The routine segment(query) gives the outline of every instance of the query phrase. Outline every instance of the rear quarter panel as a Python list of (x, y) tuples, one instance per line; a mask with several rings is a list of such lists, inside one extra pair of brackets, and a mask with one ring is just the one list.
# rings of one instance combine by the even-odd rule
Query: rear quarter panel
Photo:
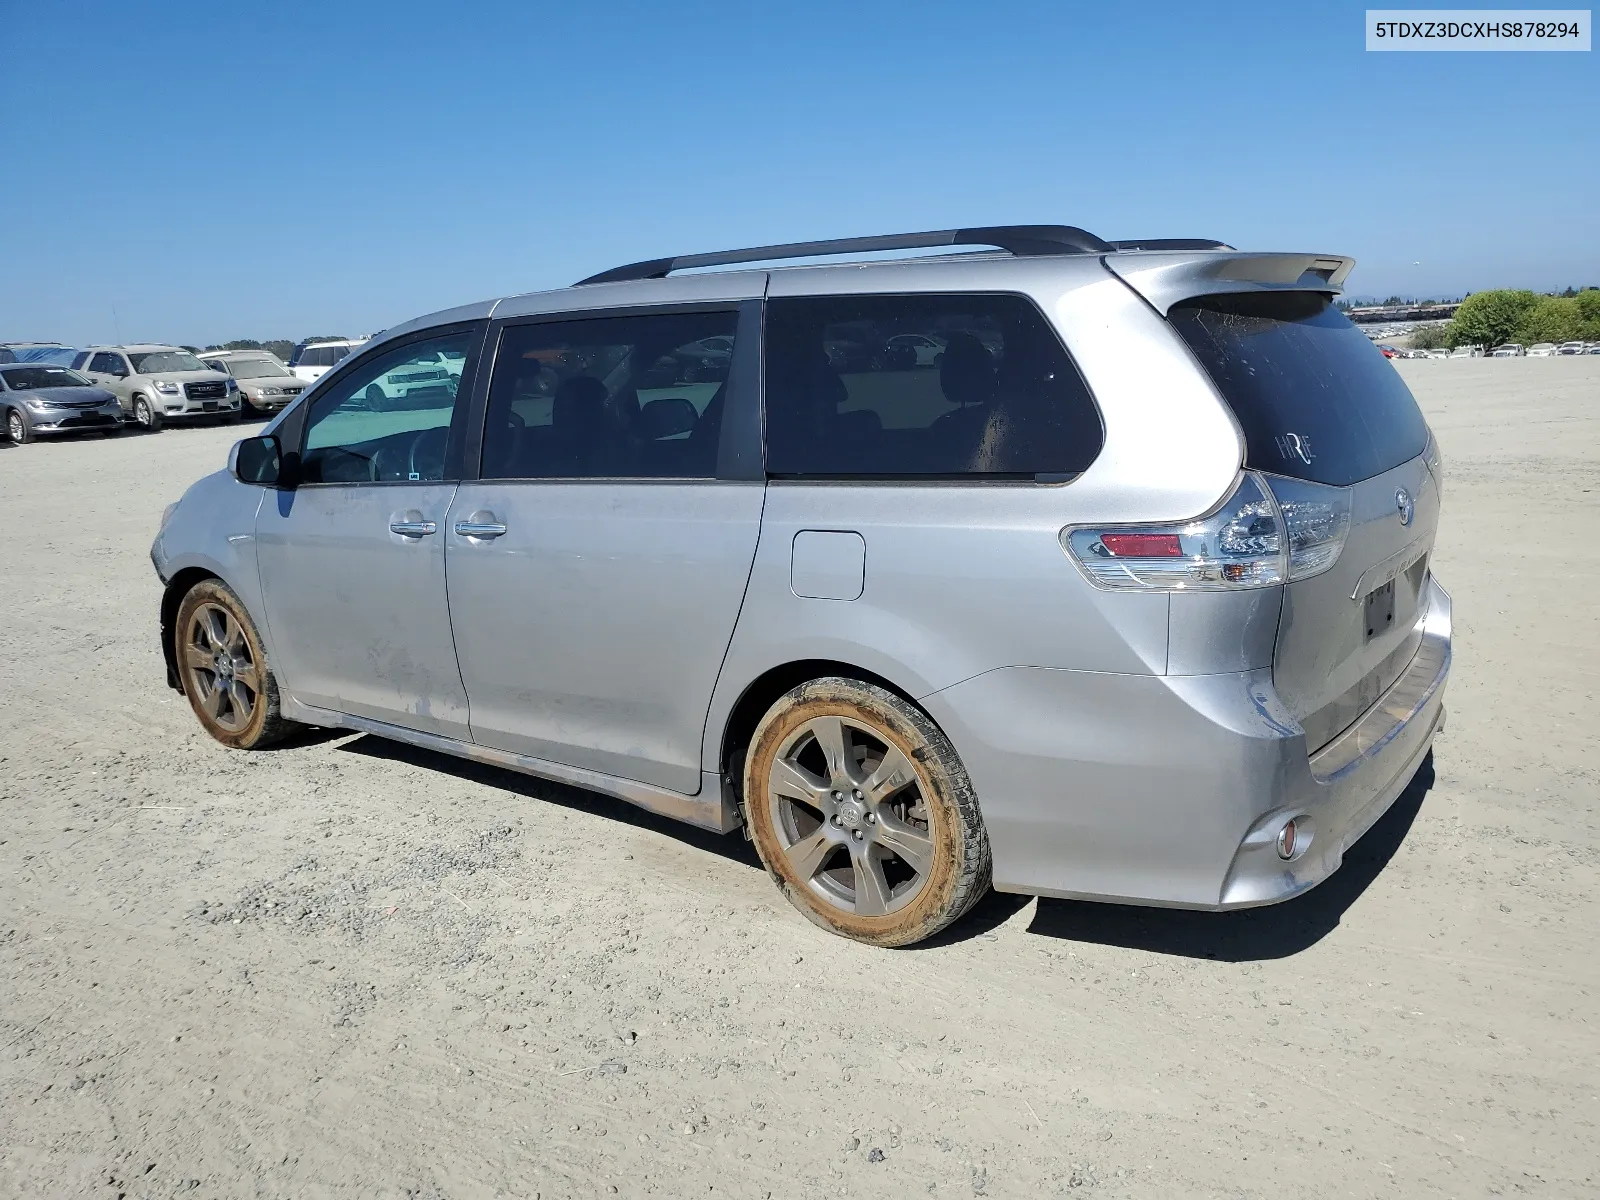
[[(1061, 548), (1058, 536), (1068, 524), (1186, 520), (1212, 509), (1236, 483), (1244, 448), (1236, 423), (1176, 335), (1147, 303), (1094, 259), (950, 264), (906, 263), (772, 274), (770, 296), (876, 292), (1002, 292), (1027, 294), (1052, 322), (1095, 396), (1106, 435), (1101, 454), (1082, 475), (1066, 483), (771, 482), (751, 582), (708, 718), (703, 769), (717, 771), (720, 740), (729, 714), (750, 683), (771, 668), (806, 659), (834, 659), (877, 674), (918, 698), (997, 668), (1021, 665), (1151, 677), (1166, 673), (1170, 602), (1166, 594), (1109, 593), (1092, 588)], [(855, 532), (865, 540), (864, 586), (855, 600), (803, 598), (790, 587), (795, 535), (809, 530)]]

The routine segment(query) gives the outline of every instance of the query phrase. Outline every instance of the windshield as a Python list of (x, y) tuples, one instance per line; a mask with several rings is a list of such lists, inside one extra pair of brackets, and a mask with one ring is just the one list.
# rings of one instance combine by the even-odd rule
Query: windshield
[(14, 361), (22, 363), (41, 363), (64, 366), (70, 366), (78, 351), (67, 347), (28, 347), (24, 348), (10, 347), (15, 358), (9, 359), (0, 358), (0, 361)]
[(92, 386), (86, 378), (65, 367), (35, 365), (24, 367), (12, 367), (0, 372), (8, 388), (19, 391), (46, 388)]
[(1375, 476), (1422, 453), (1428, 436), (1425, 421), (1400, 375), (1325, 295), (1306, 292), (1218, 294), (1185, 301), (1170, 309), (1169, 320), (1201, 362), (1236, 416), (1245, 435), (1248, 467), (1314, 482), (1344, 486)]
[[(241, 378), (286, 377), (292, 374), (274, 361), (266, 359), (235, 359), (228, 362), (225, 369), (235, 376)], [(223, 365), (218, 363), (219, 368)]]
[(148, 352), (128, 352), (135, 372), (146, 375), (164, 372), (206, 371), (213, 369), (190, 352), (180, 350), (165, 350)]

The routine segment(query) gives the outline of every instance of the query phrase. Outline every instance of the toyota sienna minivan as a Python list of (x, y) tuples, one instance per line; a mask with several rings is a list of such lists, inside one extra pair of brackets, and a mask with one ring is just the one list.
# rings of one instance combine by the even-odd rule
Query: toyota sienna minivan
[[(1394, 369), (1333, 303), (1353, 263), (1340, 255), (1244, 252), (1199, 239), (1109, 242), (1071, 226), (973, 228), (666, 258), (615, 268), (563, 290), (478, 303), (411, 321), (356, 349), (167, 511), (153, 547), (168, 679), (220, 743), (252, 750), (307, 725), (364, 732), (593, 789), (716, 831), (745, 831), (785, 896), (822, 927), (880, 946), (908, 945), (945, 927), (992, 887), (1012, 892), (1210, 910), (1276, 903), (1320, 883), (1409, 783), (1441, 726), (1451, 638), (1451, 601), (1429, 571), (1441, 496), (1441, 458), (1417, 405)], [(369, 403), (372, 385), (442, 360), (461, 365)], [(840, 255), (932, 248), (944, 255), (840, 262)], [(726, 368), (704, 371), (703, 346), (726, 344)]]

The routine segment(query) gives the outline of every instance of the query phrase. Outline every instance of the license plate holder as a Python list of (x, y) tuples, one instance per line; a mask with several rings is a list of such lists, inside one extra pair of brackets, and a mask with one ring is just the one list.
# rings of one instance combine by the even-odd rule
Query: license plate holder
[(1373, 590), (1365, 597), (1364, 608), (1366, 639), (1369, 641), (1384, 634), (1392, 627), (1395, 617), (1395, 580), (1391, 578), (1388, 582)]
[(216, 411), (220, 405), (215, 401), (202, 401), (202, 410), (207, 412)]

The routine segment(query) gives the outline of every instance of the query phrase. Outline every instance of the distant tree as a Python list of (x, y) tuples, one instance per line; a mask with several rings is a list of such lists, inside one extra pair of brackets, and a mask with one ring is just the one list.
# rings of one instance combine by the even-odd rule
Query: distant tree
[(1576, 308), (1585, 327), (1585, 332), (1580, 335), (1587, 340), (1600, 340), (1600, 289), (1585, 289), (1573, 298), (1572, 302)]
[(261, 345), (262, 349), (274, 355), (286, 363), (292, 355), (295, 343), (291, 341), (282, 339), (265, 340)]
[(1383, 306), (1387, 307), (1402, 306), (1409, 302), (1396, 295), (1388, 298), (1382, 302)]
[(1558, 295), (1563, 298), (1569, 298), (1577, 296), (1579, 291), (1569, 285)]
[(1586, 323), (1576, 298), (1549, 297), (1542, 299), (1525, 314), (1516, 328), (1515, 340), (1527, 345), (1542, 342), (1559, 342), (1583, 339)]
[(1527, 313), (1539, 303), (1539, 298), (1530, 290), (1506, 290), (1502, 289), (1471, 294), (1463, 301), (1447, 330), (1446, 338), (1449, 346), (1480, 345), (1491, 348), (1510, 340)]
[(1445, 347), (1447, 343), (1447, 326), (1441, 323), (1421, 326), (1415, 330), (1410, 339), (1410, 348), (1421, 349), (1437, 349)]
[(225, 343), (223, 348), (229, 350), (250, 350), (262, 348), (262, 343), (252, 339), (238, 339)]
[(190, 353), (197, 354), (201, 352), (200, 347), (189, 345), (183, 345), (181, 348), (190, 352)]
[(338, 341), (347, 340), (343, 334), (336, 334), (334, 335), (312, 335), (302, 339), (308, 342), (319, 341)]

